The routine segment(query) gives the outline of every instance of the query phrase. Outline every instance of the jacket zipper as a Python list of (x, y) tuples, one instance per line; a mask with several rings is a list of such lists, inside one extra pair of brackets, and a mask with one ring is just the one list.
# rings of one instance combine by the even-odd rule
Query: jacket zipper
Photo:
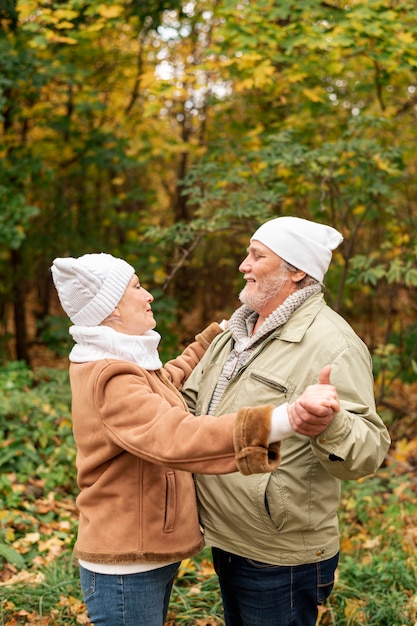
[(254, 379), (267, 385), (272, 388), (277, 390), (285, 394), (286, 395), (288, 391), (288, 389), (279, 383), (278, 383), (260, 375), (255, 373), (251, 373), (250, 376)]

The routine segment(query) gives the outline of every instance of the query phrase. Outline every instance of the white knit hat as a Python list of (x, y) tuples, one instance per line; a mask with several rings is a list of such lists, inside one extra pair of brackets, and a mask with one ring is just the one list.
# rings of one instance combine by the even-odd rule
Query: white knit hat
[(257, 240), (269, 248), (276, 254), (284, 260), (322, 283), (329, 266), (332, 256), (332, 250), (338, 247), (343, 240), (342, 235), (335, 229), (329, 226), (300, 218), (283, 216), (269, 221), (260, 226), (253, 235), (250, 241)]
[(105, 253), (97, 253), (95, 254), (86, 254), (78, 258), (56, 258), (53, 262), (51, 269), (54, 283), (63, 309), (74, 324), (81, 326), (96, 326), (112, 313), (120, 301), (135, 271), (133, 267), (125, 261)]

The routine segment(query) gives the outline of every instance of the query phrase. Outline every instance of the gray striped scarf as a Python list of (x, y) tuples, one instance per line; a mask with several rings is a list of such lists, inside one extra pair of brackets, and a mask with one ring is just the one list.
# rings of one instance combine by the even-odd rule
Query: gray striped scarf
[(233, 313), (228, 323), (228, 327), (232, 334), (234, 341), (234, 348), (230, 353), (225, 362), (216, 386), (209, 406), (208, 413), (213, 414), (220, 399), (231, 380), (235, 377), (239, 370), (246, 362), (259, 344), (265, 337), (288, 321), (292, 314), (313, 294), (321, 290), (321, 284), (313, 284), (297, 291), (292, 294), (274, 311), (269, 315), (258, 330), (251, 337), (250, 335), (258, 317), (257, 313), (247, 305), (243, 305)]

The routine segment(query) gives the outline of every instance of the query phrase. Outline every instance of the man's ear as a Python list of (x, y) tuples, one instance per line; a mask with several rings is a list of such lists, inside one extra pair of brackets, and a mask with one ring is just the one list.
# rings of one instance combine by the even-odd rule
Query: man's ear
[(307, 273), (301, 270), (297, 269), (295, 272), (291, 272), (290, 276), (292, 281), (292, 282), (297, 283), (303, 280), (307, 275)]

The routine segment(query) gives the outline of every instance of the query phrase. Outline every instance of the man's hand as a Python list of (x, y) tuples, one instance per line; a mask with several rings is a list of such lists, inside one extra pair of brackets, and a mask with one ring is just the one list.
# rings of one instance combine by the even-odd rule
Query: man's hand
[(290, 423), (294, 431), (300, 434), (310, 437), (315, 437), (325, 430), (329, 424), (333, 421), (335, 415), (340, 409), (339, 401), (336, 389), (330, 382), (331, 365), (327, 365), (321, 370), (318, 384), (308, 386), (300, 397), (293, 403), (288, 405), (287, 409)]

